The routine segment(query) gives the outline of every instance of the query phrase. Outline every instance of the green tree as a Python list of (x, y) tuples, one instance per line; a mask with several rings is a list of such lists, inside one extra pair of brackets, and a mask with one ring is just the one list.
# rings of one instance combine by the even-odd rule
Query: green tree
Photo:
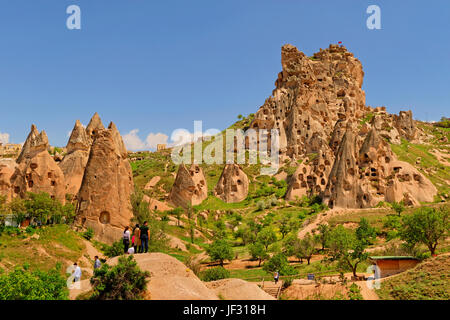
[(252, 258), (259, 261), (259, 265), (257, 266), (261, 266), (261, 262), (269, 257), (269, 255), (263, 244), (259, 242), (255, 242), (257, 243), (251, 244), (247, 247)]
[(412, 247), (418, 243), (422, 243), (426, 245), (432, 255), (434, 255), (439, 242), (444, 239), (449, 235), (450, 224), (449, 217), (449, 208), (443, 208), (439, 210), (434, 208), (426, 207), (422, 207), (414, 212), (411, 216), (403, 216), (402, 227), (400, 234), (401, 239), (407, 242)]
[(308, 266), (310, 263), (310, 261), (312, 257), (316, 250), (315, 248), (316, 244), (317, 243), (315, 238), (309, 233), (307, 233), (305, 237), (300, 240), (298, 244), (298, 255), (307, 260)]
[(224, 239), (218, 239), (213, 242), (206, 250), (207, 253), (213, 261), (219, 261), (221, 266), (223, 266), (225, 260), (232, 260), (234, 255), (233, 256), (233, 251), (229, 243), (229, 242)]
[(27, 212), (27, 208), (25, 207), (25, 203), (23, 199), (18, 198), (14, 198), (9, 204), (9, 209), (14, 219), (19, 225), (24, 221), (25, 221), (28, 215)]
[(284, 239), (286, 235), (295, 229), (295, 223), (292, 222), (289, 216), (285, 215), (279, 220), (279, 231), (282, 235), (282, 239)]
[(401, 214), (405, 209), (405, 207), (403, 201), (397, 202), (393, 201), (395, 202), (390, 203), (391, 208), (399, 215), (397, 216), (401, 216)]
[(330, 248), (328, 254), (331, 260), (338, 261), (339, 268), (351, 270), (354, 276), (356, 276), (357, 265), (368, 259), (368, 254), (365, 252), (366, 242), (358, 240), (354, 232), (345, 228), (341, 225), (340, 225), (331, 230), (329, 244)]
[(293, 275), (297, 272), (295, 270), (291, 265), (290, 267), (289, 262), (286, 256), (282, 253), (278, 253), (268, 260), (263, 266), (263, 270), (270, 273), (278, 271), (280, 275)]
[(372, 227), (366, 218), (361, 218), (359, 224), (359, 225), (355, 232), (357, 239), (367, 245), (373, 244), (373, 243), (376, 238), (376, 232), (375, 228)]
[(331, 229), (328, 224), (319, 224), (317, 229), (318, 233), (316, 236), (316, 237), (318, 241), (321, 245), (321, 251), (325, 251), (324, 250), (328, 243)]
[(296, 234), (290, 234), (283, 240), (282, 247), (282, 253), (286, 255), (287, 257), (294, 256), (295, 256), (295, 251), (297, 247), (298, 249), (298, 244), (300, 240), (298, 238)]
[(47, 272), (37, 270), (35, 271), (29, 271), (27, 266), (17, 267), (9, 273), (0, 275), (0, 300), (68, 300), (68, 291), (66, 281), (60, 273), (61, 266), (59, 263), (55, 268)]
[(257, 242), (259, 242), (263, 244), (264, 246), (266, 251), (267, 251), (269, 246), (275, 242), (277, 241), (276, 233), (274, 232), (272, 228), (268, 227), (267, 227), (263, 229), (257, 234)]
[(150, 273), (145, 271), (141, 271), (132, 255), (119, 257), (117, 265), (113, 266), (109, 266), (108, 264), (103, 264), (101, 268), (94, 270), (94, 276), (90, 279), (93, 289), (93, 293), (90, 299), (95, 300), (137, 300), (143, 298)]
[(143, 200), (144, 198), (144, 194), (141, 190), (137, 189), (132, 193), (130, 200), (133, 214), (133, 220), (139, 224), (143, 224), (144, 221), (148, 221), (150, 215), (149, 204)]
[(180, 226), (181, 215), (183, 214), (184, 210), (183, 208), (179, 207), (176, 208), (172, 210), (168, 213), (176, 217), (177, 221), (177, 226)]
[(206, 282), (215, 281), (228, 278), (230, 277), (230, 272), (222, 266), (218, 266), (218, 267), (211, 268), (204, 271), (200, 273), (200, 276), (201, 280)]

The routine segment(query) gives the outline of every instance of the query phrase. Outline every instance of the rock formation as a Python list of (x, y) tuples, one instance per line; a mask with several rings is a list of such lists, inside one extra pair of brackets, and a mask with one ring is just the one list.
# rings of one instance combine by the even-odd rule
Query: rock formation
[(402, 138), (413, 141), (421, 134), (414, 124), (411, 111), (401, 112), (398, 116), (388, 114), (385, 107), (373, 108), (365, 105), (365, 94), (362, 87), (364, 73), (360, 62), (344, 46), (332, 45), (328, 48), (308, 57), (291, 45), (284, 45), (282, 49), (282, 68), (275, 83), (275, 90), (255, 115), (250, 127), (256, 129), (278, 129), (280, 137), (280, 163), (286, 159), (302, 162), (290, 179), (286, 197), (289, 201), (302, 196), (319, 195), (330, 207), (361, 208), (374, 206), (380, 201), (403, 201), (414, 204), (420, 201), (432, 201), (437, 189), (428, 180), (409, 164), (397, 161), (388, 143), (400, 143)]
[(91, 143), (98, 131), (101, 130), (105, 129), (101, 120), (97, 112), (96, 112), (91, 119), (87, 127), (86, 128), (86, 132), (89, 139), (91, 139)]
[(25, 197), (27, 192), (33, 192), (35, 193), (44, 192), (48, 193), (51, 197), (59, 200), (64, 203), (65, 201), (65, 185), (64, 174), (50, 155), (48, 151), (49, 146), (47, 136), (44, 130), (40, 134), (36, 127), (32, 125), (30, 134), (29, 134), (22, 151), (17, 161), (18, 165), (14, 173), (11, 178), (11, 185), (15, 196)]
[(214, 195), (220, 198), (224, 201), (228, 203), (239, 202), (243, 200), (247, 197), (248, 193), (249, 183), (247, 175), (245, 174), (237, 164), (226, 164), (220, 178), (214, 190)]
[(77, 120), (67, 144), (67, 153), (59, 164), (59, 166), (64, 173), (66, 184), (66, 193), (77, 196), (80, 188), (89, 155), (90, 145), (90, 138), (81, 123)]
[(9, 166), (3, 163), (0, 163), (0, 196), (2, 196), (6, 197), (6, 201), (8, 202), (11, 200), (12, 196), (12, 191), (11, 178), (15, 170)]
[(202, 170), (198, 164), (192, 164), (188, 170), (184, 164), (180, 164), (174, 183), (169, 196), (169, 201), (176, 206), (186, 207), (189, 205), (197, 205), (207, 198), (208, 191), (205, 177)]
[(121, 137), (115, 125), (112, 122), (107, 129), (98, 129), (102, 127), (97, 123), (97, 129), (90, 131), (90, 128), (87, 133), (92, 132), (93, 141), (78, 197), (79, 197), (77, 208), (77, 223), (86, 228), (90, 227), (94, 229), (95, 238), (99, 240), (110, 244), (120, 239), (123, 231), (124, 227), (130, 225), (130, 221), (133, 216), (131, 209), (130, 197), (134, 187), (131, 168), (127, 158), (127, 153)]

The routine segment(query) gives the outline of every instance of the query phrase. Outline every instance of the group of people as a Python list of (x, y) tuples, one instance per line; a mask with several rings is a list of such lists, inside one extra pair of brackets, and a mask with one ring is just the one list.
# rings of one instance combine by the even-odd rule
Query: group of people
[(149, 233), (148, 221), (145, 221), (142, 226), (137, 223), (131, 232), (128, 226), (124, 228), (123, 236), (124, 252), (125, 254), (144, 253), (148, 253)]
[[(78, 265), (76, 261), (73, 266), (72, 274), (73, 276), (73, 282), (78, 282), (81, 280), (82, 272), (82, 271), (79, 265)], [(94, 270), (100, 268), (101, 266), (101, 262), (98, 256), (95, 256), (94, 259)]]
[[(149, 233), (148, 221), (145, 221), (142, 226), (137, 223), (131, 232), (129, 227), (125, 227), (123, 234), (124, 254), (144, 253), (148, 253)], [(75, 261), (74, 265), (74, 269), (72, 273), (74, 277), (74, 282), (80, 281), (82, 273), (81, 269)], [(98, 256), (95, 256), (94, 261), (94, 270), (101, 267), (101, 263)]]

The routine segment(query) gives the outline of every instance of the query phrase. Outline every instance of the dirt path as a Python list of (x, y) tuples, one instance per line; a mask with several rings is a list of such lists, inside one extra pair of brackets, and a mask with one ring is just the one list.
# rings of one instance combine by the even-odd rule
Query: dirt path
[(375, 208), (353, 209), (349, 209), (335, 208), (318, 214), (314, 220), (299, 231), (298, 236), (299, 238), (303, 238), (308, 232), (312, 233), (313, 230), (317, 228), (317, 226), (323, 223), (328, 223), (328, 220), (337, 215), (345, 214), (350, 213), (354, 213), (380, 211), (386, 210), (386, 208)]
[(313, 230), (317, 228), (318, 225), (323, 223), (330, 219), (332, 217), (336, 215), (347, 211), (348, 210), (338, 209), (332, 209), (325, 212), (319, 213), (313, 221), (299, 231), (298, 236), (299, 238), (303, 238), (307, 233), (312, 233)]
[(379, 300), (379, 298), (375, 291), (375, 289), (370, 289), (366, 281), (356, 281), (355, 283), (359, 286), (361, 291), (361, 295), (362, 295), (364, 300)]

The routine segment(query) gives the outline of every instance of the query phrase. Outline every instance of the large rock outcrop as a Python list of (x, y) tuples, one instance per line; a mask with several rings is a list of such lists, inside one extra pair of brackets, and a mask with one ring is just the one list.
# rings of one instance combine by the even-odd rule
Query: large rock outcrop
[(13, 163), (15, 164), (3, 162), (0, 162), (0, 196), (2, 196), (6, 197), (6, 201), (8, 202), (11, 200), (12, 196), (12, 189), (11, 178), (15, 171), (15, 167), (18, 165), (14, 162)]
[(133, 216), (131, 209), (130, 196), (134, 189), (131, 167), (127, 158), (127, 153), (121, 137), (115, 125), (112, 122), (107, 129), (98, 129), (93, 136), (93, 142), (86, 167), (78, 196), (79, 198), (77, 208), (77, 223), (86, 228), (90, 227), (94, 229), (95, 238), (106, 243), (111, 243), (120, 239), (123, 231), (124, 227), (130, 225), (130, 221)]
[(220, 178), (214, 190), (214, 195), (218, 197), (224, 201), (228, 203), (240, 202), (246, 198), (248, 194), (249, 183), (247, 175), (242, 170), (237, 164), (226, 164)]
[(66, 185), (66, 193), (76, 197), (80, 189), (86, 165), (88, 160), (91, 142), (90, 137), (81, 123), (77, 120), (66, 147), (67, 152), (63, 159), (59, 164), (59, 166), (64, 173)]
[[(401, 139), (414, 140), (421, 135), (413, 120), (411, 111), (401, 112), (398, 116), (388, 114), (385, 107), (373, 108), (365, 105), (365, 94), (362, 87), (364, 73), (360, 62), (344, 46), (332, 45), (328, 48), (308, 57), (291, 45), (284, 45), (282, 49), (282, 70), (279, 74), (272, 95), (257, 112), (250, 126), (254, 129), (279, 129), (280, 163), (287, 159), (301, 162), (296, 171), (290, 178), (286, 198), (291, 201), (298, 197), (317, 195), (323, 198), (330, 207), (361, 208), (374, 206), (380, 201), (403, 201), (413, 204), (423, 201), (432, 201), (437, 191), (428, 179), (407, 163), (399, 163), (391, 149), (389, 143), (400, 143)], [(405, 173), (405, 177), (397, 172), (399, 166)]]
[[(133, 255), (140, 269), (150, 273), (150, 278), (147, 287), (148, 294), (146, 299), (151, 300), (217, 300), (219, 299), (213, 291), (207, 288), (203, 282), (189, 269), (181, 262), (171, 256), (161, 253), (149, 253), (143, 254)], [(118, 261), (118, 256), (107, 261), (109, 265), (116, 265)]]
[(36, 126), (32, 125), (30, 134), (29, 134), (22, 151), (17, 161), (18, 165), (14, 173), (11, 178), (11, 183), (14, 196), (25, 197), (27, 192), (39, 193), (40, 192), (47, 192), (51, 197), (65, 203), (65, 185), (64, 174), (50, 155), (48, 151), (49, 145), (47, 136), (44, 130), (39, 133)]
[(179, 167), (174, 184), (169, 195), (169, 201), (176, 206), (186, 207), (190, 205), (197, 205), (207, 198), (208, 191), (205, 177), (204, 176), (203, 171), (200, 166), (196, 164), (192, 164), (189, 169), (182, 163)]

